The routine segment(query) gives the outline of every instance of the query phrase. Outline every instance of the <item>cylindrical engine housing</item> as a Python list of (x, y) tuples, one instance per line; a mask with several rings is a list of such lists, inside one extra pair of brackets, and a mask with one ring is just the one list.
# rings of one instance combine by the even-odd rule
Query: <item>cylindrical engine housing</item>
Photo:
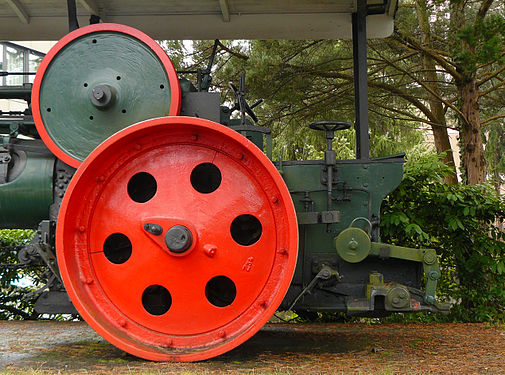
[(0, 228), (21, 229), (36, 228), (41, 221), (48, 219), (49, 207), (53, 201), (53, 178), (55, 158), (40, 140), (29, 140), (15, 139), (10, 145), (11, 160), (9, 164), (5, 183), (0, 185)]

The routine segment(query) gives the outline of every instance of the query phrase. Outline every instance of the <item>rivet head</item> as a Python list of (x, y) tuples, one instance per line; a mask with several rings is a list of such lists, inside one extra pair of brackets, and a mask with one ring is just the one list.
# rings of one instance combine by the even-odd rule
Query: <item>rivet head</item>
[(141, 145), (138, 143), (137, 142), (134, 146), (134, 150), (139, 151), (141, 149)]
[(226, 332), (224, 331), (219, 331), (218, 335), (220, 336), (218, 337), (225, 338), (226, 336)]
[(244, 153), (240, 152), (237, 153), (237, 158), (240, 160), (244, 160), (245, 156)]
[(283, 248), (280, 248), (277, 252), (282, 255), (286, 255), (284, 256), (288, 255), (288, 253), (287, 249)]
[(87, 278), (85, 282), (86, 282), (87, 286), (88, 285), (94, 284), (92, 283), (94, 282), (92, 278)]
[(259, 303), (258, 303), (261, 308), (266, 308), (267, 306), (267, 302), (264, 300), (260, 300)]
[(127, 323), (125, 319), (120, 319), (119, 322), (118, 322), (121, 327), (126, 327)]
[(204, 250), (204, 251), (207, 256), (212, 258), (213, 257), (216, 255), (217, 250), (217, 246), (212, 244), (207, 244), (203, 246)]
[(198, 134), (194, 134), (191, 136), (191, 140), (193, 141), (197, 141), (199, 137)]
[(278, 197), (276, 196), (272, 196), (271, 199), (272, 203), (277, 204), (279, 201)]
[(106, 178), (102, 175), (101, 175), (96, 178), (97, 182), (103, 182), (105, 179)]
[(80, 231), (78, 232), (84, 233), (86, 231), (86, 227), (82, 225), (80, 226), (79, 226), (78, 230)]

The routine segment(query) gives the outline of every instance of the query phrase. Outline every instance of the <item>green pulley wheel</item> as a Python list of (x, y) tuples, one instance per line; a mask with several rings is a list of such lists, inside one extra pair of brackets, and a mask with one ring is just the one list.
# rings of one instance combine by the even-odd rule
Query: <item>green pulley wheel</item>
[(369, 254), (371, 247), (371, 240), (368, 234), (362, 229), (354, 227), (349, 227), (341, 232), (335, 239), (335, 245), (339, 256), (344, 260), (350, 263), (357, 263), (363, 261)]
[(169, 58), (161, 47), (147, 35), (129, 26), (107, 23), (101, 23), (82, 27), (68, 34), (51, 49), (42, 62), (37, 72), (32, 92), (32, 106), (34, 121), (41, 138), (49, 149), (64, 162), (74, 167), (78, 167), (91, 151), (111, 135), (132, 124), (152, 118), (179, 114), (181, 95), (177, 74)]

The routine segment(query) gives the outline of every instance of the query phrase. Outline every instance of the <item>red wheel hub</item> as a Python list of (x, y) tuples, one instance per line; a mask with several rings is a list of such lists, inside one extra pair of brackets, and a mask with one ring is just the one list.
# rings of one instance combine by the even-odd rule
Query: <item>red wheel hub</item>
[(75, 306), (90, 325), (107, 340), (126, 351), (146, 359), (189, 361), (206, 359), (234, 348), (257, 332), (277, 309), (288, 288), (295, 268), (298, 242), (296, 215), (288, 190), (274, 166), (258, 148), (239, 134), (223, 126), (206, 120), (186, 117), (170, 117), (149, 120), (127, 128), (108, 139), (89, 155), (72, 180), (62, 203), (57, 230), (57, 249), (60, 270), (66, 287)]

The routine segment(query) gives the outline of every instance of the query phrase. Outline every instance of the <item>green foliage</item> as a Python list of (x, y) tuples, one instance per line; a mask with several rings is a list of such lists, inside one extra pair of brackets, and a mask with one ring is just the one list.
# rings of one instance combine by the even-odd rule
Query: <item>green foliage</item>
[(505, 170), (505, 126), (501, 123), (496, 122), (487, 127), (486, 148), (485, 147), (486, 164), (488, 168), (488, 172), (496, 189), (498, 192), (504, 180)]
[[(326, 146), (324, 133), (309, 129), (307, 125), (312, 121), (334, 120), (354, 122), (354, 100), (352, 70), (352, 45), (348, 42), (329, 40), (257, 40), (236, 42), (231, 49), (247, 56), (247, 59), (231, 56), (222, 69), (216, 69), (213, 81), (214, 86), (224, 94), (230, 94), (226, 86), (231, 77), (237, 82), (240, 73), (246, 72), (247, 96), (251, 103), (262, 97), (265, 103), (255, 109), (260, 119), (260, 125), (271, 128), (274, 139), (274, 159), (297, 160), (321, 158)], [(422, 140), (422, 134), (413, 122), (387, 115), (382, 103), (387, 102), (396, 108), (402, 107), (396, 99), (373, 90), (370, 101), (371, 156), (385, 156), (405, 151)], [(354, 158), (355, 136), (353, 130), (336, 132), (334, 143), (338, 158), (347, 159)], [(199, 49), (203, 44), (193, 44)], [(233, 99), (228, 96), (228, 102)], [(376, 75), (380, 79), (381, 73)], [(223, 61), (223, 55), (219, 61)]]
[[(31, 279), (30, 284), (36, 284), (40, 277), (40, 272), (35, 269), (22, 269), (24, 270), (5, 268), (7, 269), (0, 269), (0, 320), (11, 319), (34, 319), (39, 315), (35, 313), (31, 304), (27, 301), (23, 300), (23, 296), (34, 289), (34, 285), (23, 286), (22, 279)], [(3, 248), (22, 245), (28, 243), (35, 233), (31, 230), (0, 230), (0, 248)], [(15, 252), (0, 252), (0, 264), (17, 263)]]
[(505, 200), (497, 194), (490, 185), (449, 185), (442, 182), (450, 170), (441, 162), (439, 157), (428, 152), (420, 155), (408, 157), (403, 182), (383, 204), (381, 227), (384, 241), (408, 246), (434, 248), (440, 256), (443, 273), (440, 283), (439, 295), (455, 303), (450, 315), (451, 319), (466, 321), (482, 321), (505, 320), (505, 290), (503, 282), (505, 275), (505, 234), (499, 230), (497, 223), (505, 220)]
[(467, 44), (469, 48), (466, 48), (464, 44), (457, 47), (454, 52), (454, 60), (466, 74), (474, 74), (478, 69), (478, 64), (485, 64), (491, 62), (497, 62), (503, 65), (503, 52), (505, 41), (505, 20), (498, 14), (489, 14), (486, 18), (476, 18), (473, 24), (469, 19), (456, 33), (457, 38)]
[[(17, 246), (27, 244), (33, 236), (34, 232), (30, 230), (15, 230), (5, 229), (0, 231), (0, 248)], [(0, 285), (3, 287), (7, 287), (13, 282), (19, 280), (22, 275), (11, 269), (0, 270)], [(13, 263), (18, 262), (13, 252), (0, 252), (0, 263), (4, 264), (7, 263)]]

